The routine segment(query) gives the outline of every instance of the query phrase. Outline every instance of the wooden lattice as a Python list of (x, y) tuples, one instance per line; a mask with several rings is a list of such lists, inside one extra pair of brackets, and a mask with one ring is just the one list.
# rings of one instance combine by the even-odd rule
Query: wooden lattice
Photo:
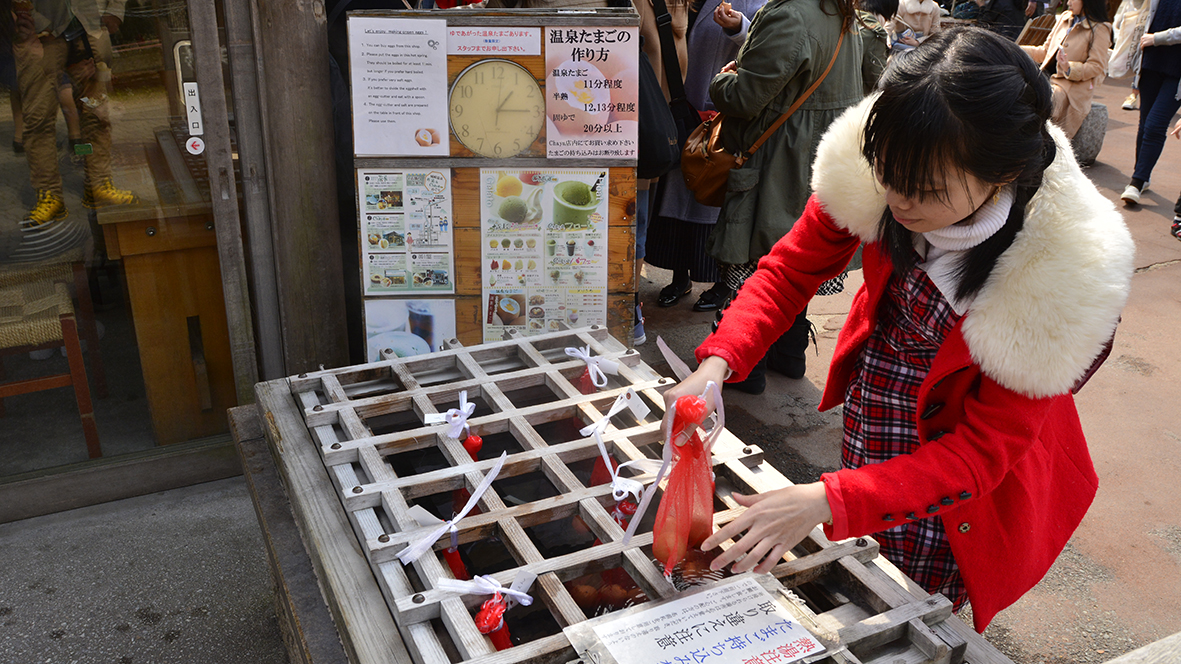
[[(617, 395), (632, 387), (653, 410), (643, 421), (626, 414), (615, 416), (603, 439), (616, 461), (658, 457), (664, 389), (673, 386), (602, 329), (595, 327), (467, 347), (452, 340), (442, 352), (302, 375), (259, 385), (259, 404), (269, 422), (268, 438), (291, 491), (300, 492), (282, 457), (298, 453), (290, 447), (313, 443), (337, 493), (344, 510), (406, 647), (418, 663), (570, 661), (578, 657), (563, 629), (596, 619), (577, 604), (566, 584), (588, 574), (621, 568), (651, 601), (672, 597), (678, 592), (651, 558), (653, 505), (635, 537), (624, 547), (624, 532), (610, 515), (614, 504), (609, 484), (589, 485), (586, 472), (599, 454), (595, 439), (580, 437), (577, 428), (601, 419)], [(925, 595), (879, 556), (877, 543), (868, 537), (833, 544), (817, 529), (762, 581), (801, 622), (828, 640), (829, 651), (818, 662), (1008, 662), (953, 615), (946, 598)], [(436, 589), (437, 580), (452, 576), (437, 552), (449, 545), (447, 536), (410, 566), (402, 566), (395, 554), (430, 531), (410, 517), (410, 505), (417, 503), (443, 511), (450, 495), (477, 487), (503, 449), (509, 453), (496, 482), (480, 501), (480, 510), (459, 521), (458, 541), (466, 548), (500, 543), (500, 558), (489, 574), (508, 587), (521, 567), (536, 574), (528, 623), (549, 625), (528, 642), (498, 653), (471, 619), (483, 597), (454, 595)], [(724, 431), (712, 450), (717, 489), (715, 524), (725, 524), (742, 512), (729, 492), (755, 493), (781, 488), (791, 483), (763, 461), (762, 452)], [(454, 407), (462, 390), (479, 408), (467, 422), (487, 446), (475, 462), (443, 425), (424, 425), (424, 416)], [(584, 347), (620, 363), (619, 374), (595, 394), (582, 394), (576, 386), (585, 364), (565, 354), (565, 347)], [(338, 626), (357, 661), (384, 661), (365, 644), (382, 642), (361, 623)], [(573, 523), (576, 516), (589, 530), (584, 547), (556, 552), (545, 534)], [(292, 501), (298, 512), (320, 510), (330, 495)], [(346, 611), (336, 610), (337, 622), (353, 622)], [(291, 410), (300, 412), (304, 426), (296, 429)], [(634, 477), (650, 485), (652, 474)]]

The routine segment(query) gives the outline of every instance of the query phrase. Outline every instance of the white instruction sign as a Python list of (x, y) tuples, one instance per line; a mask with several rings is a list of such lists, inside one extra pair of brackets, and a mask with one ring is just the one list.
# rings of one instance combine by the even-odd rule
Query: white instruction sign
[(348, 24), (355, 151), (357, 155), (378, 156), (445, 156), (449, 154), (447, 99), (447, 28), (445, 20), (362, 17), (350, 17)]
[(503, 27), (453, 26), (448, 29), (448, 55), (541, 55), (541, 28), (533, 27)]
[(825, 648), (812, 634), (793, 619), (789, 612), (752, 578), (746, 578), (625, 616), (621, 619), (598, 624), (594, 628), (595, 635), (619, 664), (647, 664), (772, 662), (783, 664), (822, 652)]

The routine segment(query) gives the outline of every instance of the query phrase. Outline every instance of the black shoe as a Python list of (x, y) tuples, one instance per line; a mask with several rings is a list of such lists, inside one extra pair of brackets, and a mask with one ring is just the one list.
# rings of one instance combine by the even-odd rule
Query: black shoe
[(733, 291), (721, 282), (717, 282), (708, 290), (704, 292), (693, 306), (693, 310), (698, 312), (715, 311), (719, 309), (725, 301), (733, 296)]
[(13, 139), (12, 146), (13, 152), (17, 154), (24, 154), (25, 150), (23, 142), (19, 142)]
[(684, 296), (690, 293), (692, 289), (692, 282), (686, 282), (684, 285), (673, 283), (661, 289), (657, 302), (658, 306), (667, 308), (673, 306)]

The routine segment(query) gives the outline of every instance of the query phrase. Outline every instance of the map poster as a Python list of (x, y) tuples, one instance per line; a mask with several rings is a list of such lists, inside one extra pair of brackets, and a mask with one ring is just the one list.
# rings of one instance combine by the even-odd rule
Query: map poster
[(606, 325), (607, 294), (609, 182), (607, 170), (555, 169), (542, 170), (480, 169), (482, 309), (481, 314), (485, 341), (498, 340), (511, 328), (526, 335), (558, 330), (563, 323), (571, 327)]
[(639, 33), (636, 27), (612, 29), (600, 27), (549, 27), (545, 29), (546, 67), (547, 157), (563, 159), (605, 158), (636, 159), (638, 145), (639, 53)]
[(360, 226), (364, 296), (405, 294), (454, 293), (453, 267), (454, 259), (451, 213), (451, 191), (449, 169), (396, 171), (360, 169), (357, 173), (360, 202)]

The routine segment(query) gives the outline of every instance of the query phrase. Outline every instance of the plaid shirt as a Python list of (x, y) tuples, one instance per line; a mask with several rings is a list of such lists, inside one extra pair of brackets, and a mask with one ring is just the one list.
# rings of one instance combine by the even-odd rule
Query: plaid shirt
[[(844, 415), (843, 467), (854, 469), (915, 451), (919, 446), (916, 417), (919, 389), (939, 348), (960, 317), (922, 269), (915, 266), (905, 278), (891, 277), (884, 297), (880, 319), (857, 362), (847, 390)], [(922, 518), (875, 534), (883, 555), (928, 592), (940, 592), (950, 599), (958, 610), (967, 599), (966, 591), (940, 518)]]

